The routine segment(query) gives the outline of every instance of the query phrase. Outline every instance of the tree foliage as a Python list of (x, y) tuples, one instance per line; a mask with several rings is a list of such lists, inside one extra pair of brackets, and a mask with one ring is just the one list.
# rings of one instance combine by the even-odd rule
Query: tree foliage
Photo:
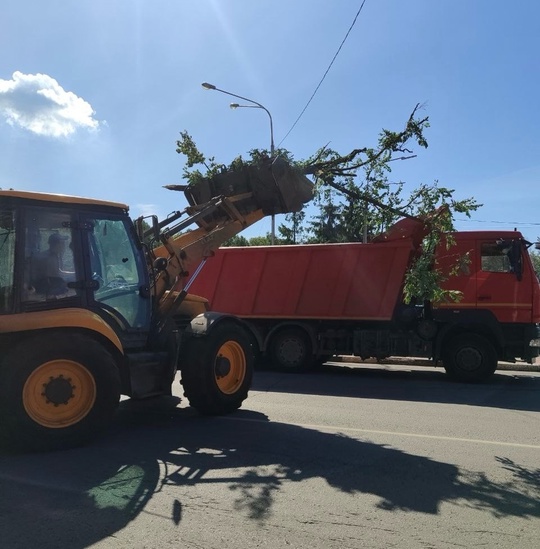
[[(241, 235), (236, 235), (231, 238), (224, 243), (222, 247), (235, 247), (258, 246), (262, 246), (271, 245), (271, 236), (268, 232), (265, 236), (256, 236), (249, 239)], [(278, 242), (278, 244), (282, 244), (284, 242)]]
[[(401, 217), (429, 217), (429, 233), (424, 242), (421, 253), (411, 267), (405, 278), (404, 296), (406, 300), (436, 301), (458, 298), (455, 293), (441, 290), (443, 277), (434, 264), (434, 254), (443, 234), (454, 230), (453, 217), (456, 212), (468, 216), (481, 206), (474, 198), (455, 199), (453, 189), (439, 185), (438, 180), (431, 184), (423, 183), (410, 191), (402, 180), (392, 181), (391, 176), (393, 163), (415, 158), (414, 146), (426, 149), (428, 145), (424, 132), (429, 126), (429, 117), (418, 117), (421, 105), (416, 105), (401, 132), (382, 129), (375, 146), (355, 149), (344, 155), (326, 146), (307, 159), (296, 161), (288, 150), (278, 149), (275, 154), (283, 157), (305, 174), (313, 177), (316, 183), (315, 214), (308, 218), (305, 211), (285, 216), (285, 223), (278, 227), (279, 237), (277, 244), (349, 242), (367, 242), (376, 235), (382, 233)], [(208, 159), (199, 152), (190, 135), (183, 131), (176, 150), (187, 157), (183, 177), (194, 184), (198, 179), (251, 164), (256, 164), (269, 157), (269, 151), (254, 149), (249, 152), (249, 161), (237, 156), (228, 166), (216, 163), (213, 157)], [(197, 167), (202, 164), (206, 170), (203, 174)]]
[(532, 251), (531, 250), (530, 255), (534, 270), (539, 278), (540, 280), (540, 252), (538, 251)]

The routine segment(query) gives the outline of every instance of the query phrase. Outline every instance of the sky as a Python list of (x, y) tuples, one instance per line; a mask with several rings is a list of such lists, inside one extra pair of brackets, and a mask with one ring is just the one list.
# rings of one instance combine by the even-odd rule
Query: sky
[[(202, 88), (203, 81), (261, 103), (272, 115), (275, 144), (290, 150), (296, 159), (307, 158), (325, 144), (344, 154), (358, 147), (375, 146), (381, 129), (399, 131), (418, 102), (423, 106), (420, 115), (429, 117), (428, 149), (415, 148), (416, 158), (394, 164), (391, 179), (405, 182), (408, 189), (435, 182), (455, 190), (456, 199), (472, 197), (484, 205), (468, 219), (458, 214), (455, 225), (460, 230), (502, 230), (518, 228), (531, 242), (540, 238), (540, 3), (535, 0), (505, 2), (493, 0), (367, 0), (322, 84), (322, 79), (359, 10), (363, 0), (47, 0), (3, 0), (0, 9), (0, 187), (86, 196), (129, 204), (132, 217), (155, 214), (161, 218), (188, 205), (182, 194), (164, 189), (163, 185), (181, 183), (184, 158), (176, 153), (176, 140), (184, 129), (190, 133), (201, 151), (225, 164), (253, 148), (270, 148), (270, 119), (262, 109), (230, 109), (231, 96)], [(270, 219), (264, 219), (243, 233), (248, 237), (269, 233)], [(318, 85), (318, 90), (299, 119)]]

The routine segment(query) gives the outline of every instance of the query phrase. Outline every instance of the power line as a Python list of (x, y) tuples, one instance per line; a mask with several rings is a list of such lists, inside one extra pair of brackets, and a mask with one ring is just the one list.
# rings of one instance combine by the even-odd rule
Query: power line
[(278, 145), (278, 149), (292, 131), (304, 113), (307, 109), (326, 77), (333, 64), (336, 59), (349, 35), (357, 20), (365, 4), (366, 0), (363, 0), (361, 5), (356, 14), (352, 23), (349, 28), (336, 53), (330, 63), (323, 76), (314, 91), (310, 98), (298, 117), (284, 137)]
[(500, 224), (511, 225), (534, 226), (540, 226), (540, 222), (534, 222), (512, 221), (488, 220), (461, 219), (456, 219), (456, 221), (463, 222), (485, 223)]

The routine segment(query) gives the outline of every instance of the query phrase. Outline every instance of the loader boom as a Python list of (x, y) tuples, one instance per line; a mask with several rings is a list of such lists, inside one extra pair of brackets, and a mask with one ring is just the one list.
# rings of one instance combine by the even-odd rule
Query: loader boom
[[(196, 185), (182, 186), (168, 186), (172, 190), (183, 190), (190, 205), (182, 211), (176, 212), (159, 223), (155, 217), (151, 230), (142, 231), (142, 217), (136, 221), (141, 239), (150, 243), (148, 256), (149, 266), (154, 275), (154, 295), (161, 315), (166, 315), (185, 296), (186, 284), (199, 264), (212, 255), (219, 246), (234, 236), (268, 215), (299, 211), (313, 196), (313, 184), (309, 179), (278, 156), (255, 166), (248, 166), (239, 171), (222, 173), (209, 179), (202, 179)], [(195, 224), (195, 230), (188, 229)]]

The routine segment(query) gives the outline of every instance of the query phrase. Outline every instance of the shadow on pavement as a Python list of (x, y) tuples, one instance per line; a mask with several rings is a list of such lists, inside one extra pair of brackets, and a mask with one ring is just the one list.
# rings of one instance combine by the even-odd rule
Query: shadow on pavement
[[(172, 497), (165, 518), (181, 530), (183, 518), (193, 508), (208, 504), (193, 487), (223, 485), (234, 493), (234, 506), (226, 512), (236, 513), (255, 521), (263, 522), (272, 517), (275, 495), (286, 485), (316, 478), (323, 479), (332, 489), (351, 494), (369, 494), (377, 497), (376, 506), (390, 513), (397, 510), (438, 515), (441, 503), (455, 501), (500, 516), (540, 517), (540, 470), (528, 470), (502, 456), (499, 466), (512, 472), (513, 480), (510, 484), (495, 483), (480, 473), (460, 470), (455, 466), (373, 443), (293, 425), (269, 422), (263, 414), (242, 410), (225, 418), (198, 417), (190, 408), (181, 408), (173, 398), (142, 404), (122, 403), (113, 428), (105, 437), (90, 446), (74, 450), (44, 454), (10, 455), (5, 449), (0, 455), (0, 527), (3, 547), (82, 548), (113, 535), (137, 517), (157, 492), (161, 498)], [(213, 499), (212, 506), (230, 506), (230, 501), (220, 502)], [(210, 528), (213, 514), (208, 513)]]
[(443, 371), (432, 368), (410, 368), (406, 366), (392, 367), (385, 366), (337, 365), (330, 363), (323, 366), (318, 371), (299, 374), (274, 372), (267, 370), (256, 370), (252, 390), (288, 393), (311, 394), (346, 397), (399, 400), (403, 401), (444, 403), (491, 407), (515, 410), (540, 411), (540, 377), (521, 372), (517, 374), (496, 374), (484, 383), (463, 383), (451, 381)]

